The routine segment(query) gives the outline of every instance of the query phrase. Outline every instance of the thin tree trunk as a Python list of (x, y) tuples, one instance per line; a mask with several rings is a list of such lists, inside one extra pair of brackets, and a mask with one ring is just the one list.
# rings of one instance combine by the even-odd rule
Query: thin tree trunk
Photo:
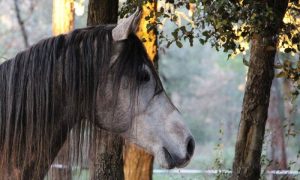
[(67, 33), (74, 29), (74, 0), (53, 0), (53, 6), (52, 25), (52, 34), (54, 35), (58, 35), (63, 33)]
[(22, 19), (20, 10), (19, 6), (19, 2), (18, 0), (14, 0), (14, 3), (16, 15), (18, 22), (19, 25), (21, 30), (22, 35), (25, 48), (29, 47), (28, 36), (24, 23), (23, 19)]
[[(91, 150), (91, 161), (90, 165), (91, 179), (96, 180), (124, 180), (122, 151), (123, 147), (123, 140), (120, 136), (109, 133), (105, 131), (95, 131), (94, 138), (96, 141), (93, 146)], [(116, 24), (118, 19), (118, 0), (89, 0), (87, 25), (92, 26), (100, 24)]]
[(277, 43), (276, 37), (280, 27), (288, 4), (288, 0), (277, 1), (267, 0), (259, 3), (268, 3), (268, 6), (273, 8), (273, 12), (275, 13), (275, 18), (273, 23), (269, 23), (269, 27), (265, 27), (269, 31), (267, 36), (257, 35), (253, 36), (250, 53), (250, 62), (244, 98), (238, 135), (235, 148), (235, 155), (234, 159), (232, 179), (237, 180), (258, 180), (260, 177), (260, 173), (261, 167), (260, 162), (266, 122), (268, 114), (268, 110), (271, 86), (274, 75), (274, 59), (276, 51)]
[[(153, 161), (154, 157), (150, 154), (139, 148), (133, 145), (126, 143), (124, 154), (124, 171), (126, 180), (148, 180), (152, 179)], [(156, 11), (156, 5), (157, 5), (155, 1), (148, 1), (143, 7), (143, 14), (140, 22), (139, 29), (137, 33), (138, 37), (142, 40), (149, 56), (151, 61), (157, 66), (158, 55), (157, 52), (157, 35), (156, 28), (154, 28), (149, 32), (147, 28), (147, 24), (155, 22), (156, 18), (154, 15), (150, 20), (145, 20), (145, 17)]]
[[(54, 0), (53, 3), (52, 29), (52, 35), (57, 35), (70, 32), (74, 29), (74, 0)], [(69, 154), (69, 147), (68, 140), (67, 139), (63, 146), (58, 153), (48, 174), (51, 179), (54, 180), (58, 180), (62, 179), (66, 180), (70, 180), (72, 179), (72, 175), (71, 160)]]
[(295, 129), (293, 125), (291, 124), (295, 124), (295, 108), (292, 102), (293, 97), (292, 96), (291, 92), (292, 92), (293, 87), (290, 81), (286, 79), (284, 79), (283, 82), (284, 106), (284, 114), (285, 118), (287, 121), (288, 126), (287, 127), (288, 134), (293, 134), (295, 131)]
[[(267, 123), (271, 133), (271, 142), (270, 153), (269, 157), (271, 158), (271, 163), (268, 168), (270, 170), (286, 170), (287, 168), (287, 161), (285, 147), (284, 134), (284, 130), (282, 122), (282, 116), (279, 109), (283, 108), (281, 94), (279, 90), (279, 80), (274, 78), (273, 83), (273, 84), (271, 88), (271, 92), (270, 101), (268, 112), (268, 118)], [(272, 180), (276, 180), (280, 178), (276, 175), (272, 175)]]

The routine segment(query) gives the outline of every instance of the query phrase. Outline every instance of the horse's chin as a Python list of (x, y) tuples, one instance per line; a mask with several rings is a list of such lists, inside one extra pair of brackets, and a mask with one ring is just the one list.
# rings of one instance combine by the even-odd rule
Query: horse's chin
[(190, 160), (189, 160), (184, 163), (180, 165), (176, 166), (176, 168), (183, 168), (187, 166), (190, 162)]
[(170, 153), (166, 148), (163, 148), (163, 151), (159, 154), (164, 156), (159, 158), (161, 159), (157, 160), (159, 161), (160, 167), (161, 167), (165, 169), (183, 168), (187, 166), (189, 163), (191, 158), (190, 157), (186, 158), (177, 158), (179, 157), (175, 155)]
[(180, 168), (184, 168), (185, 167), (189, 164), (190, 160), (186, 161), (184, 164), (178, 165), (173, 164), (175, 163), (168, 163), (168, 162), (161, 164), (160, 165), (161, 168), (168, 169)]

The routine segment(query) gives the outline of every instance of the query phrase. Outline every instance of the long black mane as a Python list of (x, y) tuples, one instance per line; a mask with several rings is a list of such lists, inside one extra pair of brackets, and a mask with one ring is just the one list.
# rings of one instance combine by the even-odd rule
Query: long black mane
[[(143, 45), (135, 35), (130, 35), (128, 39), (123, 41), (124, 47), (113, 69), (110, 65), (113, 43), (111, 32), (112, 26), (97, 26), (76, 30), (68, 34), (50, 38), (41, 41), (27, 50), (17, 54), (15, 58), (9, 60), (0, 65), (0, 174), (11, 174), (17, 167), (17, 172), (23, 177), (41, 177), (52, 162), (72, 128), (76, 146), (77, 152), (84, 138), (84, 133), (87, 129), (91, 129), (95, 121), (95, 104), (97, 89), (104, 89), (110, 72), (114, 70), (113, 85), (113, 93), (117, 94), (120, 88), (120, 83), (123, 76), (138, 77), (144, 65), (151, 69), (157, 82), (156, 91), (161, 91), (162, 87), (159, 79), (148, 57)], [(134, 80), (129, 82), (130, 88), (134, 90), (130, 98), (134, 99), (139, 85)]]

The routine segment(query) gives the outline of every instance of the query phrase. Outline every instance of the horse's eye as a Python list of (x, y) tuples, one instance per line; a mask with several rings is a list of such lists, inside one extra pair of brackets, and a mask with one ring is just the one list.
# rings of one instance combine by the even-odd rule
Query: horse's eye
[(150, 76), (148, 72), (147, 71), (143, 71), (141, 72), (140, 72), (137, 78), (138, 82), (143, 83), (145, 83), (149, 81), (150, 80)]

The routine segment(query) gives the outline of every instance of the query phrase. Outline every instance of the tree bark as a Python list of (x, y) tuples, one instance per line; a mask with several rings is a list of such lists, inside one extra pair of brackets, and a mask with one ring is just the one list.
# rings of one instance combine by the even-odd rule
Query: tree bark
[(233, 173), (231, 178), (235, 180), (258, 180), (260, 177), (260, 173), (261, 167), (260, 162), (266, 122), (268, 114), (268, 110), (271, 86), (274, 75), (274, 58), (276, 53), (276, 49), (277, 45), (276, 37), (282, 24), (282, 22), (289, 0), (277, 1), (268, 0), (260, 3), (268, 3), (268, 6), (273, 8), (273, 12), (275, 13), (275, 18), (274, 22), (266, 22), (267, 28), (261, 35), (254, 35), (251, 42), (250, 61), (244, 98), (240, 122), (238, 135), (235, 148), (235, 154), (233, 166)]
[[(124, 172), (126, 180), (148, 180), (152, 179), (153, 161), (154, 157), (150, 154), (143, 150), (133, 145), (126, 143), (126, 147), (124, 153)], [(137, 33), (138, 37), (142, 40), (150, 59), (154, 64), (157, 69), (157, 62), (158, 58), (157, 49), (157, 31), (154, 27), (150, 32), (147, 28), (147, 24), (156, 22), (155, 14), (151, 19), (145, 21), (145, 17), (148, 16), (155, 11), (157, 6), (156, 1), (149, 1), (143, 5), (143, 12), (140, 23), (138, 32)]]
[(152, 179), (153, 160), (154, 160), (153, 156), (147, 153), (143, 150), (139, 148), (132, 144), (126, 143), (124, 157), (125, 162), (124, 163), (124, 169), (125, 179), (128, 180), (148, 180)]
[[(67, 33), (73, 30), (74, 28), (74, 0), (54, 0), (53, 3), (52, 29), (52, 34), (54, 35), (58, 35), (63, 33)], [(71, 161), (69, 155), (69, 151), (68, 140), (67, 140), (62, 147), (57, 155), (56, 159), (54, 160), (53, 165), (50, 169), (49, 173), (47, 174), (54, 180), (61, 180), (59, 179), (71, 180), (72, 178), (72, 174)]]
[(91, 150), (90, 159), (90, 169), (91, 179), (96, 180), (122, 180), (124, 179), (123, 164), (122, 152), (123, 148), (123, 139), (117, 135), (112, 134), (107, 132), (103, 130), (104, 131), (95, 131), (94, 137), (96, 141), (93, 146)]
[[(123, 147), (123, 140), (120, 136), (107, 132), (103, 130), (99, 131), (96, 130), (94, 135), (95, 143), (91, 150), (91, 163), (90, 165), (91, 179), (98, 180), (124, 180), (122, 151)], [(118, 19), (118, 0), (89, 0), (87, 26), (94, 26), (100, 24), (116, 24)]]
[(100, 24), (116, 24), (118, 19), (118, 7), (119, 1), (117, 0), (91, 0), (89, 1), (88, 10), (88, 14), (87, 25), (90, 26), (94, 26)]
[(257, 38), (252, 40), (251, 55), (247, 82), (246, 85), (246, 89), (243, 102), (243, 107), (236, 146), (235, 157), (233, 167), (233, 179), (254, 180), (259, 179), (260, 175), (260, 158), (264, 136), (265, 126), (267, 118), (270, 90), (274, 73), (273, 65), (274, 61), (275, 51), (267, 51), (267, 47), (262, 41), (262, 37)]
[[(279, 80), (274, 78), (273, 83), (271, 90), (270, 103), (268, 113), (268, 118), (267, 123), (271, 133), (271, 142), (270, 153), (269, 157), (271, 158), (271, 163), (268, 168), (270, 170), (286, 170), (287, 168), (287, 161), (285, 147), (284, 135), (284, 131), (282, 121), (282, 116), (280, 112), (280, 110), (283, 106), (282, 102), (283, 103), (279, 89)], [(276, 175), (272, 175), (272, 180), (276, 180), (280, 178)]]

